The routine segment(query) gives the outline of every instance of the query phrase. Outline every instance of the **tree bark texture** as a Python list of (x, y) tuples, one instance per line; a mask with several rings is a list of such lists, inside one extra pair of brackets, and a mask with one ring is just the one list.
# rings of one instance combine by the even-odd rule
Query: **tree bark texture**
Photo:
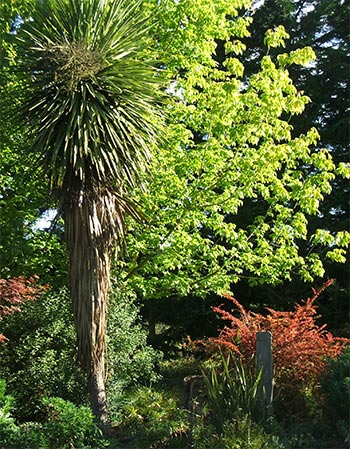
[(110, 288), (110, 262), (111, 250), (116, 239), (120, 225), (120, 218), (117, 200), (111, 191), (100, 189), (86, 192), (81, 191), (72, 202), (64, 207), (65, 217), (65, 232), (69, 255), (69, 270), (70, 290), (77, 336), (78, 356), (83, 368), (86, 372), (89, 385), (91, 406), (93, 412), (103, 427), (107, 421), (107, 414), (105, 384), (105, 363), (108, 297)]

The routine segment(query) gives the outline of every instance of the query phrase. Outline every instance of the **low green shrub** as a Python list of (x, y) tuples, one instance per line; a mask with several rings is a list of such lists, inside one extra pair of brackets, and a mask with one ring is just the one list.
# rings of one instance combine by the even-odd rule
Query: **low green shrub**
[(350, 440), (349, 428), (350, 416), (350, 348), (348, 345), (343, 352), (335, 358), (328, 358), (326, 364), (326, 368), (320, 377), (320, 391), (323, 397), (323, 415), (324, 421), (328, 426), (336, 431), (338, 436)]
[(161, 360), (162, 355), (159, 351), (155, 351), (151, 346), (147, 344), (147, 331), (143, 326), (140, 317), (140, 311), (136, 301), (135, 295), (131, 292), (114, 289), (109, 302), (108, 329), (108, 353), (109, 383), (122, 390), (141, 381), (150, 382), (156, 381), (159, 377), (156, 373), (154, 367)]
[(123, 398), (123, 402), (119, 404), (120, 413), (118, 427), (120, 433), (131, 436), (131, 441), (127, 448), (140, 449), (151, 449), (184, 448), (189, 426), (187, 411), (181, 408), (177, 399), (170, 393), (148, 387), (139, 387), (130, 394)]
[(49, 442), (49, 438), (45, 435), (42, 424), (34, 422), (28, 422), (17, 426), (4, 434), (0, 440), (0, 442), (4, 448), (9, 449), (27, 448), (36, 449), (51, 449)]
[(243, 415), (232, 420), (225, 421), (222, 427), (222, 432), (217, 432), (215, 428), (211, 425), (204, 425), (202, 424), (194, 426), (192, 433), (193, 441), (193, 446), (197, 449), (284, 449), (284, 446), (278, 437), (270, 435), (264, 430), (263, 426), (252, 421), (248, 415)]
[(78, 407), (71, 403), (60, 398), (48, 398), (43, 400), (43, 404), (46, 410), (47, 415), (47, 419), (43, 426), (43, 431), (48, 437), (50, 445), (50, 449), (82, 448), (87, 449), (91, 447), (95, 447), (100, 441), (102, 434), (101, 430), (97, 426), (90, 408), (83, 406)]
[(44, 412), (41, 400), (45, 397), (60, 397), (78, 404), (84, 403), (87, 396), (85, 392), (85, 377), (76, 362), (76, 342), (72, 312), (68, 292), (64, 288), (60, 291), (47, 293), (35, 301), (28, 302), (22, 306), (21, 313), (3, 317), (2, 329), (10, 341), (0, 344), (0, 377), (6, 380), (7, 389), (15, 399), (15, 406), (13, 413), (15, 419), (21, 422), (34, 421), (40, 421), (44, 419)]
[(147, 342), (147, 332), (140, 320), (140, 313), (135, 297), (132, 293), (119, 290), (115, 290), (110, 297), (107, 340), (108, 346), (108, 376), (106, 386), (109, 415), (111, 420), (114, 421), (119, 412), (118, 405), (124, 396), (127, 395), (129, 390), (134, 388), (139, 385), (148, 385), (153, 383), (160, 378), (155, 369), (155, 365), (160, 361), (162, 356), (160, 352), (153, 349)]
[(97, 427), (90, 409), (83, 406), (78, 407), (71, 403), (60, 398), (47, 398), (42, 401), (42, 406), (45, 415), (45, 419), (42, 423), (36, 422), (28, 422), (20, 424), (16, 423), (12, 415), (13, 398), (5, 393), (6, 384), (4, 380), (0, 380), (0, 447), (6, 449), (17, 449), (21, 448), (40, 449), (96, 449), (108, 447), (107, 441), (102, 438), (101, 430)]
[(13, 405), (13, 397), (6, 394), (6, 382), (2, 379), (0, 379), (0, 441), (8, 431), (9, 432), (15, 428), (15, 422), (13, 418), (11, 413)]

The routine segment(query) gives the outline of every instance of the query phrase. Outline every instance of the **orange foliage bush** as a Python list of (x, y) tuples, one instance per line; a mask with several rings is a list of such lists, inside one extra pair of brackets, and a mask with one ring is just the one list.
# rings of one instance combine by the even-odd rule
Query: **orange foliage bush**
[[(29, 300), (33, 300), (39, 297), (48, 287), (39, 285), (37, 283), (37, 276), (26, 278), (22, 276), (6, 279), (0, 279), (0, 321), (3, 316), (12, 314), (20, 310), (19, 306)], [(6, 341), (7, 339), (4, 335), (0, 333), (0, 343)]]
[(255, 353), (256, 333), (260, 331), (268, 331), (272, 333), (273, 349), (274, 375), (277, 390), (287, 389), (291, 391), (315, 384), (320, 374), (325, 369), (325, 358), (330, 357), (335, 357), (342, 352), (345, 346), (350, 343), (348, 339), (335, 337), (325, 329), (327, 324), (319, 326), (315, 320), (319, 318), (315, 301), (318, 297), (333, 281), (329, 280), (318, 290), (313, 292), (313, 296), (295, 306), (294, 311), (277, 311), (271, 308), (265, 308), (269, 312), (265, 315), (248, 311), (233, 297), (225, 295), (236, 307), (239, 313), (238, 317), (224, 310), (223, 306), (215, 307), (214, 311), (218, 313), (222, 319), (230, 323), (221, 330), (219, 337), (210, 339), (209, 346), (213, 350), (217, 346), (235, 351), (248, 361)]

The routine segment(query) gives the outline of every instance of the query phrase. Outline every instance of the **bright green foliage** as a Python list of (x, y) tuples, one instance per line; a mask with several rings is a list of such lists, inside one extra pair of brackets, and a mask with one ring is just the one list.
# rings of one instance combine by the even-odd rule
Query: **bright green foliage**
[[(157, 53), (150, 55), (167, 69), (171, 96), (168, 106), (169, 125), (164, 145), (158, 149), (148, 194), (139, 196), (149, 219), (147, 226), (136, 227), (130, 235), (126, 275), (139, 294), (146, 298), (159, 297), (173, 293), (184, 295), (194, 290), (200, 294), (227, 288), (231, 282), (248, 277), (251, 283), (269, 282), (274, 284), (295, 274), (305, 279), (323, 275), (324, 269), (318, 255), (308, 254), (312, 248), (320, 252), (332, 245), (328, 243), (318, 243), (308, 230), (311, 215), (316, 215), (336, 176), (347, 176), (348, 168), (344, 162), (337, 168), (327, 152), (311, 153), (317, 142), (317, 133), (313, 131), (293, 138), (290, 119), (303, 111), (308, 98), (294, 87), (289, 77), (289, 71), (301, 70), (295, 64), (306, 64), (313, 55), (309, 47), (274, 56), (279, 50), (273, 45), (288, 43), (286, 33), (280, 26), (266, 34), (266, 43), (275, 51), (261, 59), (261, 70), (247, 79), (242, 61), (247, 52), (242, 41), (247, 39), (253, 15), (241, 13), (249, 6), (250, 1), (187, 1), (173, 2), (169, 0), (160, 3), (150, 1), (144, 4), (144, 9), (158, 15), (154, 37), (158, 40)], [(332, 247), (328, 254), (329, 260), (344, 261), (344, 244), (337, 248)], [(225, 43), (224, 63), (217, 63), (218, 41)], [(302, 242), (308, 252), (298, 250)], [(248, 204), (252, 212), (246, 215)], [(334, 242), (340, 241), (335, 232)]]
[(8, 430), (13, 429), (15, 425), (13, 417), (11, 416), (11, 412), (13, 405), (13, 397), (5, 394), (6, 392), (6, 382), (2, 379), (0, 379), (0, 438), (2, 438), (2, 434)]
[[(4, 92), (6, 92), (8, 88), (7, 83), (11, 84), (16, 82), (13, 71), (13, 66), (15, 63), (16, 53), (13, 47), (13, 33), (15, 29), (15, 23), (19, 18), (20, 15), (22, 19), (29, 17), (35, 3), (35, 0), (3, 0), (0, 5), (0, 95), (3, 99)], [(4, 122), (2, 121), (0, 129), (0, 142), (2, 145), (4, 137), (8, 133)], [(4, 119), (4, 104), (3, 100), (0, 104), (0, 115), (2, 120)], [(11, 132), (15, 126), (12, 122)], [(15, 102), (16, 98), (12, 98), (13, 102)], [(12, 138), (16, 138), (13, 134)]]
[[(47, 204), (47, 190), (40, 188), (35, 192), (30, 187), (35, 187), (30, 171), (24, 170), (14, 178), (10, 172), (3, 185), (5, 193), (0, 200), (0, 276), (6, 278), (10, 276), (24, 275), (29, 277), (37, 273), (43, 282), (48, 283), (53, 287), (65, 285), (67, 277), (67, 257), (63, 243), (57, 229), (52, 231), (48, 230), (36, 229), (35, 224), (39, 218), (42, 210), (42, 204)], [(6, 170), (10, 165), (14, 171), (18, 158), (12, 158), (3, 164), (0, 160), (0, 165)], [(16, 167), (21, 169), (20, 164)]]
[[(331, 181), (332, 191), (319, 205), (319, 214), (308, 217), (309, 236), (313, 234), (317, 228), (330, 232), (334, 240), (338, 232), (349, 230), (349, 183), (344, 172), (349, 170), (350, 133), (349, 106), (347, 101), (349, 89), (349, 55), (350, 47), (348, 18), (350, 11), (350, 3), (343, 0), (316, 1), (312, 0), (265, 0), (261, 2), (255, 2), (253, 21), (250, 27), (251, 35), (243, 40), (248, 50), (243, 55), (246, 77), (257, 71), (262, 57), (266, 54), (266, 47), (263, 42), (265, 30), (269, 28), (276, 29), (281, 23), (291, 38), (285, 40), (286, 45), (281, 55), (279, 48), (270, 48), (268, 54), (282, 63), (285, 57), (290, 62), (289, 54), (294, 56), (299, 47), (312, 48), (317, 58), (302, 68), (296, 64), (286, 67), (297, 89), (305, 92), (312, 101), (307, 104), (304, 113), (290, 117), (294, 137), (315, 126), (320, 136), (315, 149), (315, 156), (324, 154), (323, 149), (327, 148), (331, 153), (333, 161), (337, 166), (335, 173), (339, 174)], [(307, 255), (311, 249), (320, 255), (327, 277), (335, 277), (338, 283), (329, 293), (331, 301), (327, 301), (327, 307), (322, 312), (330, 326), (340, 332), (348, 318), (349, 276), (349, 268), (331, 259), (344, 260), (344, 256), (348, 259), (348, 254), (330, 253), (327, 258), (327, 250), (338, 246), (324, 243), (318, 244), (314, 239), (298, 243), (301, 253)], [(294, 274), (291, 282), (287, 281), (282, 288), (268, 286), (250, 289), (244, 279), (234, 290), (237, 296), (241, 290), (240, 300), (245, 301), (245, 294), (249, 288), (249, 301), (253, 303), (274, 305), (278, 307), (288, 304), (289, 300), (309, 288), (306, 283), (300, 282)], [(313, 166), (305, 165), (305, 177), (314, 172)]]
[(44, 425), (44, 431), (50, 440), (49, 447), (53, 449), (63, 449), (72, 447), (79, 448), (88, 448), (94, 445), (101, 434), (101, 430), (97, 427), (90, 409), (83, 406), (78, 407), (71, 403), (60, 398), (48, 398), (42, 402), (47, 411), (47, 421)]
[[(195, 9), (191, 1), (165, 2), (159, 14), (159, 54), (168, 70), (171, 97), (168, 106), (169, 124), (166, 145), (159, 150), (153, 165), (153, 176), (147, 194), (138, 196), (149, 219), (146, 226), (135, 226), (129, 236), (129, 250), (126, 264), (122, 265), (125, 276), (141, 297), (148, 299), (176, 294), (185, 296), (191, 292), (204, 296), (209, 291), (228, 290), (231, 283), (248, 277), (251, 284), (267, 283), (276, 284), (297, 274), (306, 281), (325, 273), (319, 254), (312, 252), (313, 237), (308, 228), (309, 218), (318, 213), (322, 199), (331, 192), (331, 183), (335, 178), (337, 169), (328, 152), (312, 152), (318, 140), (318, 132), (313, 128), (295, 137), (289, 118), (302, 112), (309, 99), (303, 92), (296, 89), (289, 75), (289, 64), (306, 64), (314, 56), (311, 48), (296, 50), (278, 58), (266, 55), (260, 60), (260, 70), (247, 78), (239, 56), (245, 48), (238, 42), (249, 33), (250, 15), (239, 13), (245, 2), (210, 2), (197, 0)], [(225, 43), (225, 57), (222, 63), (217, 62), (216, 52), (218, 39)], [(342, 243), (328, 255), (339, 261), (344, 260)], [(286, 36), (282, 28), (278, 28), (279, 41)], [(308, 243), (309, 251), (300, 250), (301, 243)], [(273, 39), (270, 31), (266, 39)], [(247, 216), (245, 205), (250, 205)]]
[(42, 423), (34, 422), (29, 422), (17, 425), (14, 421), (10, 414), (6, 409), (7, 405), (11, 400), (10, 396), (5, 395), (5, 382), (1, 380), (0, 399), (1, 397), (0, 413), (6, 411), (6, 422), (1, 419), (0, 426), (0, 446), (9, 449), (27, 448), (36, 449), (69, 449), (73, 448), (90, 449), (95, 449), (109, 446), (107, 442), (101, 438), (101, 431), (97, 426), (90, 410), (86, 407), (82, 406), (78, 407), (71, 403), (60, 398), (47, 398), (42, 401), (42, 406), (45, 411), (45, 419)]
[[(57, 235), (35, 229), (34, 224), (44, 210), (54, 205), (48, 198), (48, 189), (43, 181), (43, 177), (34, 172), (26, 153), (28, 143), (26, 129), (19, 133), (16, 121), (9, 119), (8, 112), (17, 104), (18, 96), (14, 93), (22, 84), (23, 80), (17, 77), (15, 71), (15, 65), (18, 60), (13, 43), (15, 34), (10, 34), (10, 29), (14, 30), (14, 24), (18, 13), (23, 19), (27, 19), (34, 7), (34, 0), (18, 1), (3, 0), (0, 5), (0, 155), (0, 272), (2, 277), (23, 275), (32, 276), (35, 272), (45, 281), (49, 280), (52, 285), (62, 284), (62, 279), (65, 279), (65, 255)], [(55, 280), (51, 277), (55, 271)]]
[(265, 35), (264, 44), (269, 48), (273, 47), (277, 48), (281, 46), (285, 47), (285, 39), (289, 39), (290, 36), (286, 31), (282, 25), (277, 26), (274, 30), (271, 29), (267, 30), (266, 34)]
[(150, 449), (181, 448), (186, 447), (184, 438), (189, 429), (190, 425), (187, 415), (187, 411), (180, 407), (177, 399), (170, 394), (153, 388), (140, 387), (131, 394), (124, 398), (124, 403), (120, 404), (120, 411), (119, 418), (121, 422), (120, 429), (127, 435), (132, 435), (133, 439), (128, 447), (131, 449)]

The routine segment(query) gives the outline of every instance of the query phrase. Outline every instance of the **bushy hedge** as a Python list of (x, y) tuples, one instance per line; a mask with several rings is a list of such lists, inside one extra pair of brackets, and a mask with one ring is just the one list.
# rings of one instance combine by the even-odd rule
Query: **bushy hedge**
[(22, 306), (21, 312), (4, 318), (2, 322), (2, 328), (9, 341), (0, 345), (0, 355), (1, 359), (0, 372), (0, 377), (6, 379), (8, 389), (15, 399), (14, 417), (21, 422), (32, 421), (40, 421), (44, 418), (43, 413), (42, 398), (47, 397), (60, 397), (78, 404), (86, 403), (85, 384), (85, 378), (76, 361), (75, 348), (75, 333), (68, 292), (63, 289), (58, 292), (50, 292), (33, 301), (28, 302)]
[(60, 398), (44, 398), (41, 402), (44, 418), (42, 422), (28, 422), (17, 425), (13, 418), (12, 413), (13, 398), (5, 393), (5, 381), (0, 378), (0, 446), (9, 449), (29, 448), (34, 449), (69, 449), (74, 448), (95, 449), (107, 447), (107, 443), (103, 438), (100, 430), (95, 423), (94, 418), (90, 409), (84, 406), (77, 406)]
[(344, 351), (335, 358), (328, 358), (326, 362), (326, 368), (320, 378), (320, 384), (323, 403), (323, 417), (326, 423), (331, 428), (336, 430), (341, 437), (350, 441), (350, 433), (349, 429), (350, 417), (350, 346), (347, 346)]

